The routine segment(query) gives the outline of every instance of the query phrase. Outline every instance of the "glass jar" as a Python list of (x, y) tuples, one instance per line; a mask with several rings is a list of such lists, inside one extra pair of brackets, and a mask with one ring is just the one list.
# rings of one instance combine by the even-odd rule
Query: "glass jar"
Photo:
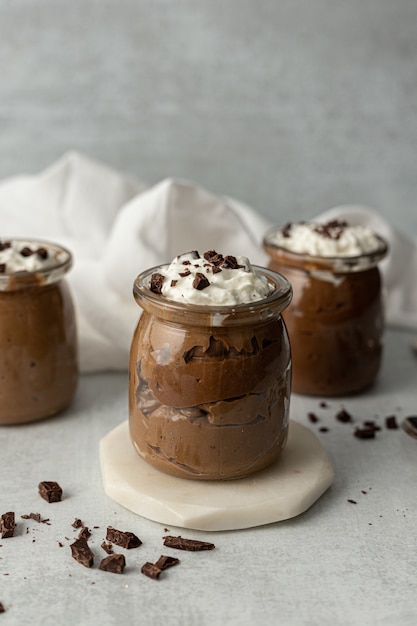
[(134, 284), (134, 297), (143, 310), (133, 337), (130, 354), (129, 411), (130, 437), (139, 455), (154, 467), (169, 474), (192, 479), (219, 480), (239, 478), (265, 468), (277, 458), (285, 446), (288, 431), (291, 366), (290, 346), (281, 313), (291, 300), (291, 286), (285, 278), (270, 270), (254, 267), (256, 273), (264, 275), (272, 287), (271, 295), (261, 301), (231, 306), (203, 306), (174, 302), (149, 290), (149, 279), (156, 270), (164, 272), (164, 268), (153, 268), (139, 275)]
[(273, 228), (264, 237), (264, 248), (270, 258), (269, 267), (285, 275), (293, 286), (293, 300), (284, 315), (291, 343), (293, 366), (292, 391), (302, 394), (328, 396), (348, 395), (364, 390), (374, 382), (380, 367), (382, 351), (383, 325), (383, 306), (380, 274), (377, 264), (387, 254), (387, 243), (378, 236), (379, 248), (373, 252), (351, 257), (322, 257), (292, 252), (276, 245), (272, 241), (277, 229)]
[(52, 260), (48, 265), (35, 271), (20, 271), (0, 274), (0, 425), (29, 422), (54, 415), (69, 405), (76, 389), (78, 378), (78, 352), (75, 313), (69, 289), (63, 277), (72, 265), (72, 255), (67, 249), (48, 242), (12, 239), (25, 245), (46, 249)]

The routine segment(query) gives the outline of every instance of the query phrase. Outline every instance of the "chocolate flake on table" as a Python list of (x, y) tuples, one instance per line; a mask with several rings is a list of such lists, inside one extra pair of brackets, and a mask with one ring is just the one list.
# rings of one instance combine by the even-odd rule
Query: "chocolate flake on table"
[(62, 489), (58, 483), (54, 481), (43, 481), (39, 483), (38, 488), (40, 496), (44, 499), (49, 503), (60, 502), (62, 499)]
[(151, 275), (150, 284), (150, 290), (155, 293), (159, 295), (162, 293), (162, 288), (163, 282), (165, 277), (161, 274), (159, 273), (155, 273)]
[(392, 429), (390, 430), (398, 429), (399, 427), (397, 421), (397, 419), (395, 415), (390, 415), (385, 418), (385, 425), (387, 429)]
[(188, 551), (196, 551), (211, 550), (215, 548), (214, 544), (208, 542), (184, 538), (180, 536), (166, 536), (163, 538), (163, 542), (166, 547)]
[(141, 568), (141, 573), (142, 573), (148, 577), (155, 580), (159, 579), (160, 573), (161, 575), (162, 570), (154, 564), (150, 562), (146, 562)]
[(319, 420), (318, 416), (313, 412), (310, 412), (306, 414), (308, 418), (311, 423), (317, 423)]
[(176, 565), (180, 563), (179, 559), (171, 556), (161, 555), (155, 565), (157, 567), (161, 570), (167, 569)]
[(104, 541), (101, 544), (102, 549), (108, 554), (113, 554), (113, 547), (111, 543), (108, 543)]
[(72, 527), (75, 529), (77, 529), (83, 526), (82, 520), (79, 518), (75, 518), (73, 524), (72, 522)]
[(346, 500), (350, 503), (354, 504), (358, 504), (357, 503), (356, 501), (352, 499), (351, 499)]
[(337, 420), (343, 423), (349, 423), (354, 422), (350, 413), (344, 409), (341, 409), (335, 416)]
[(42, 519), (40, 513), (35, 513), (31, 512), (30, 514), (25, 514), (21, 515), (22, 520), (23, 519), (31, 519), (39, 523), (44, 523), (49, 525), (49, 518), (46, 518)]
[(192, 284), (193, 288), (197, 289), (198, 290), (202, 290), (206, 288), (210, 285), (210, 283), (208, 279), (205, 275), (200, 272), (197, 272), (194, 279)]
[(16, 526), (15, 519), (15, 512), (6, 512), (0, 516), (0, 524), (1, 538), (10, 538), (14, 536)]
[(126, 561), (123, 554), (111, 554), (108, 556), (103, 558), (99, 566), (100, 570), (112, 573), (118, 574), (122, 574), (126, 565)]
[(375, 430), (374, 428), (366, 427), (358, 427), (360, 428), (356, 428), (354, 432), (354, 436), (360, 439), (371, 439), (375, 438)]
[(86, 526), (82, 526), (80, 531), (78, 535), (78, 539), (79, 539), (83, 538), (87, 540), (91, 535), (91, 533), (88, 527)]
[(134, 533), (127, 531), (126, 532), (118, 530), (110, 526), (107, 527), (106, 540), (109, 542), (124, 548), (129, 549), (135, 548), (141, 546), (142, 542)]
[(94, 555), (89, 546), (85, 538), (80, 538), (75, 540), (75, 542), (70, 545), (72, 557), (79, 563), (84, 566), (88, 568), (92, 567), (94, 560)]

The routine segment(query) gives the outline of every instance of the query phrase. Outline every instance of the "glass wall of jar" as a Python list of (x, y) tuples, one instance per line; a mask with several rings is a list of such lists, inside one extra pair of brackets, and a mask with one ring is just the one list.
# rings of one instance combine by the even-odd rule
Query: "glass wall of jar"
[(293, 364), (293, 376), (292, 391), (302, 394), (325, 396), (340, 396), (362, 391), (373, 383), (380, 368), (382, 352), (384, 319), (381, 279), (378, 263), (387, 253), (387, 244), (379, 237), (379, 248), (372, 252), (350, 257), (322, 257), (292, 252), (273, 243), (276, 227), (267, 233), (264, 239), (264, 247), (270, 258), (269, 267), (285, 275), (293, 286), (293, 299), (284, 316), (290, 338)]
[(4, 253), (13, 248), (18, 257), (43, 256), (43, 261), (32, 269), (22, 269), (23, 265), (13, 266), (13, 262), (0, 264), (0, 425), (29, 422), (54, 415), (69, 405), (76, 390), (78, 379), (78, 352), (75, 314), (72, 298), (64, 276), (71, 267), (72, 255), (67, 249), (49, 242), (31, 240), (15, 239), (0, 243), (0, 250)]
[(269, 270), (255, 267), (255, 271), (264, 275), (272, 287), (271, 295), (261, 301), (231, 306), (192, 305), (171, 301), (151, 291), (149, 287), (150, 276), (159, 268), (154, 268), (139, 275), (134, 284), (134, 297), (143, 310), (132, 341), (130, 360), (129, 418), (131, 439), (140, 456), (159, 470), (185, 478), (217, 480), (240, 478), (262, 469), (277, 459), (287, 441), (291, 374), (291, 359), (288, 337), (281, 313), (291, 300), (291, 287), (285, 278)]

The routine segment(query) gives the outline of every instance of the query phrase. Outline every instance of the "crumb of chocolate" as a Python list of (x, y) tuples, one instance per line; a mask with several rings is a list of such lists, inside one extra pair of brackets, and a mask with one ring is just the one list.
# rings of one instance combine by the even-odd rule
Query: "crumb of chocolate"
[(94, 560), (94, 555), (89, 546), (85, 538), (77, 538), (75, 542), (70, 545), (72, 557), (79, 563), (84, 566), (88, 568), (92, 567)]
[(356, 428), (354, 432), (354, 436), (360, 439), (371, 439), (375, 438), (375, 432), (374, 428), (365, 427), (363, 428)]
[(221, 266), (226, 269), (240, 269), (244, 268), (244, 265), (239, 264), (237, 261), (236, 257), (231, 255), (225, 256)]
[(16, 526), (15, 519), (15, 512), (6, 512), (0, 516), (0, 524), (1, 538), (10, 538), (14, 536)]
[(60, 547), (64, 547), (64, 544), (62, 542), (58, 541), (58, 546)]
[(45, 260), (47, 259), (49, 254), (47, 249), (43, 247), (39, 247), (36, 252), (37, 255), (40, 259)]
[(112, 573), (118, 574), (122, 574), (126, 565), (126, 561), (123, 554), (111, 554), (108, 556), (103, 558), (99, 566), (100, 570)]
[(215, 546), (213, 543), (202, 541), (184, 538), (180, 536), (164, 536), (163, 541), (164, 545), (171, 548), (189, 551), (194, 551), (211, 550), (215, 548)]
[(335, 416), (337, 420), (343, 423), (350, 423), (353, 421), (352, 417), (350, 413), (344, 409), (341, 409)]
[(146, 562), (141, 568), (141, 573), (142, 573), (148, 577), (155, 580), (159, 579), (162, 570), (154, 564), (150, 562)]
[(87, 540), (91, 535), (91, 533), (88, 527), (83, 525), (78, 535), (79, 540), (80, 539), (83, 538)]
[(167, 569), (180, 563), (179, 559), (171, 556), (161, 555), (155, 565), (157, 567), (161, 570)]
[(387, 429), (391, 429), (391, 430), (400, 428), (399, 427), (397, 421), (397, 419), (395, 415), (390, 415), (385, 418), (385, 425)]
[(351, 499), (346, 500), (350, 503), (354, 504), (358, 504), (357, 503), (356, 501), (352, 499)]
[(72, 522), (72, 526), (75, 530), (76, 529), (80, 528), (83, 524), (81, 519), (79, 518), (75, 518), (73, 524)]
[(194, 288), (198, 290), (202, 290), (206, 288), (210, 285), (210, 282), (206, 276), (200, 272), (197, 272), (194, 279), (192, 284), (193, 288)]
[(142, 542), (134, 533), (126, 531), (126, 532), (118, 530), (110, 526), (107, 527), (106, 540), (109, 542), (124, 548), (129, 549), (135, 548), (141, 546)]
[(110, 555), (111, 554), (113, 554), (113, 547), (111, 543), (108, 543), (104, 541), (101, 544), (102, 549)]
[(4, 242), (0, 242), (0, 252), (5, 250), (11, 248), (11, 243), (10, 241), (6, 241)]
[(39, 483), (38, 488), (40, 496), (44, 499), (49, 503), (60, 502), (62, 499), (62, 489), (58, 483), (54, 481), (43, 481)]
[(154, 273), (151, 277), (150, 282), (150, 290), (154, 293), (158, 294), (159, 296), (162, 292), (162, 286), (165, 278), (162, 274), (158, 273)]
[(320, 407), (323, 408), (327, 408), (328, 406), (327, 402), (323, 401), (322, 400), (319, 404)]
[(363, 426), (367, 428), (373, 429), (376, 432), (381, 430), (380, 426), (376, 424), (376, 422), (372, 420), (367, 420), (363, 422)]
[(184, 277), (189, 276), (191, 273), (191, 271), (187, 269), (186, 271), (182, 272), (179, 273), (179, 276)]
[(361, 493), (365, 495), (367, 495), (368, 492), (364, 490), (361, 490)]
[(307, 413), (307, 415), (308, 418), (311, 423), (317, 423), (319, 420), (318, 416), (314, 413), (312, 412)]
[(171, 287), (175, 287), (178, 281), (179, 280), (172, 279), (171, 282)]
[(0, 613), (4, 613), (6, 610), (3, 604), (0, 601)]
[(324, 433), (329, 431), (329, 428), (324, 426), (323, 426), (319, 428), (319, 432), (323, 432)]
[(21, 518), (24, 519), (31, 519), (39, 523), (41, 522), (41, 517), (40, 513), (32, 513), (28, 514), (25, 514), (21, 515)]
[(6, 263), (0, 263), (0, 273), (5, 273), (6, 271)]
[(21, 256), (26, 257), (30, 256), (35, 253), (34, 252), (30, 247), (26, 246), (24, 246), (20, 251)]

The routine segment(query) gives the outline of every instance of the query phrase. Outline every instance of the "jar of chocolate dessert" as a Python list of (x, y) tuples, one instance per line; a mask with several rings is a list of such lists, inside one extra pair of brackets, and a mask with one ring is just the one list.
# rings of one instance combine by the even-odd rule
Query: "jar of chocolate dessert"
[(225, 257), (211, 250), (201, 257), (197, 251), (178, 256), (172, 264), (151, 269), (139, 275), (134, 284), (134, 297), (143, 310), (132, 341), (130, 359), (129, 423), (131, 440), (140, 456), (157, 469), (180, 477), (204, 480), (236, 479), (253, 473), (266, 467), (278, 458), (286, 443), (288, 431), (291, 365), (289, 340), (281, 314), (291, 300), (291, 286), (285, 278), (271, 270), (251, 266), (245, 257)]
[(46, 241), (14, 239), (0, 242), (0, 425), (8, 425), (29, 422), (54, 415), (69, 405), (76, 389), (78, 378), (78, 354), (76, 324), (73, 301), (64, 277), (72, 265), (72, 255), (67, 249)]
[(281, 229), (273, 228), (264, 237), (264, 247), (270, 258), (269, 267), (285, 275), (293, 286), (293, 299), (284, 316), (291, 342), (293, 365), (292, 391), (303, 394), (325, 396), (336, 396), (352, 394), (368, 388), (375, 380), (381, 364), (383, 329), (383, 307), (380, 272), (377, 264), (387, 255), (387, 244), (382, 238), (363, 226), (352, 226), (344, 221), (334, 220), (323, 224), (311, 222), (288, 224)]

